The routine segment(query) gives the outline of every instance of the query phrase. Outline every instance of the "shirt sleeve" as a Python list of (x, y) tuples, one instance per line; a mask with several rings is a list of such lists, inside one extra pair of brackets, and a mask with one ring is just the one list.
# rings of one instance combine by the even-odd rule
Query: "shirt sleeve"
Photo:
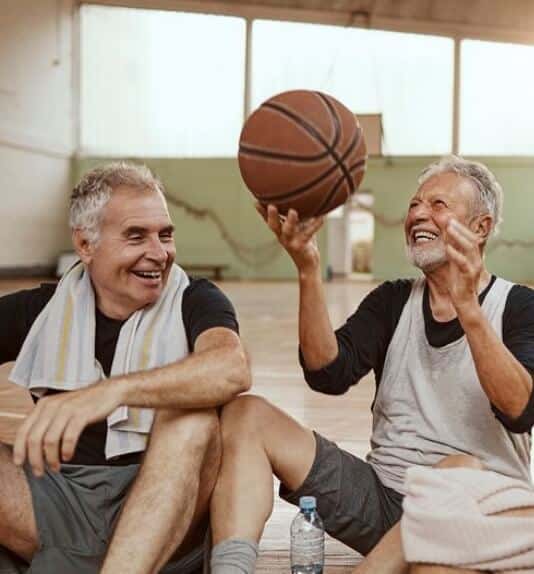
[(191, 279), (191, 283), (184, 292), (182, 303), (182, 314), (188, 342), (189, 350), (193, 350), (196, 339), (203, 332), (214, 327), (222, 327), (230, 329), (239, 334), (239, 327), (234, 307), (226, 295), (214, 284), (206, 279)]
[(517, 418), (513, 419), (504, 414), (492, 404), (492, 409), (497, 417), (508, 430), (515, 433), (529, 432), (534, 424), (534, 290), (522, 285), (516, 285), (510, 290), (503, 314), (503, 342), (516, 359), (521, 363), (530, 374), (533, 379), (533, 388), (528, 402), (522, 414)]
[(55, 291), (55, 284), (44, 284), (35, 289), (23, 290), (0, 297), (0, 364), (15, 360), (34, 321)]
[(411, 280), (400, 280), (393, 282), (385, 282), (367, 295), (353, 315), (335, 333), (339, 350), (336, 359), (320, 370), (312, 371), (306, 368), (302, 352), (299, 347), (299, 357), (305, 379), (310, 387), (319, 392), (336, 395), (344, 393), (370, 371), (374, 369), (377, 385), (380, 380), (388, 347), (411, 289)]

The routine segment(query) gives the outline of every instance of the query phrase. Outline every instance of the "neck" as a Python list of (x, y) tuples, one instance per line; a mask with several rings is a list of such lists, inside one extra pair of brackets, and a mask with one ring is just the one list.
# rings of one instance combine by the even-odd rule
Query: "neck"
[(104, 292), (99, 288), (95, 286), (93, 281), (93, 287), (95, 298), (95, 305), (102, 314), (111, 319), (120, 320), (127, 320), (136, 310), (128, 307), (121, 301), (115, 301), (108, 293)]
[[(428, 273), (424, 273), (428, 285), (430, 304), (434, 318), (439, 321), (448, 321), (456, 318), (457, 314), (447, 286), (448, 285), (450, 269), (449, 264), (445, 264)], [(486, 268), (483, 268), (478, 280), (477, 287), (477, 293), (480, 294), (487, 286), (491, 279), (491, 275)]]

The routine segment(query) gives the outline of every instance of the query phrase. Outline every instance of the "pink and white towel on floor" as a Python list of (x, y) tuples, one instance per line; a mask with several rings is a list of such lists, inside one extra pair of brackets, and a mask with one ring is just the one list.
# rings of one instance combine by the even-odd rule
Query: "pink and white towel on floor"
[(408, 562), (428, 563), (475, 570), (504, 571), (513, 570), (515, 574), (534, 573), (534, 516), (510, 517), (496, 514), (510, 510), (530, 507), (534, 509), (534, 488), (529, 483), (506, 477), (493, 472), (462, 468), (437, 469), (420, 467), (408, 469), (405, 485), (407, 493), (403, 504), (404, 512), (401, 521), (401, 533), (404, 552)]

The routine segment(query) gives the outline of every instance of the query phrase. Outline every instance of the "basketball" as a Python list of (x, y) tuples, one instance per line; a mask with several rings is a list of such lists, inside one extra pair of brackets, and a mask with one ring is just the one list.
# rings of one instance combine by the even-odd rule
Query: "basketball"
[(274, 204), (282, 215), (292, 208), (297, 211), (301, 219), (324, 214), (343, 204), (358, 188), (363, 177), (366, 165), (366, 148), (363, 132), (355, 115), (333, 97), (316, 91), (297, 90), (282, 93), (267, 100), (248, 118), (241, 132), (238, 158), (240, 171), (245, 184), (262, 205)]

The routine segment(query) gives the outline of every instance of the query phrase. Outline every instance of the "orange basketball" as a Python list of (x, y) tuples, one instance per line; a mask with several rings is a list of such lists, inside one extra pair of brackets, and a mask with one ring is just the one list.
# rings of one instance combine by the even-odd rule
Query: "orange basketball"
[(262, 205), (274, 204), (283, 215), (291, 208), (296, 209), (302, 219), (327, 213), (345, 202), (357, 189), (364, 175), (367, 155), (363, 132), (355, 115), (333, 97), (315, 91), (298, 90), (281, 93), (267, 100), (248, 118), (241, 132), (238, 157), (241, 174), (247, 186)]

